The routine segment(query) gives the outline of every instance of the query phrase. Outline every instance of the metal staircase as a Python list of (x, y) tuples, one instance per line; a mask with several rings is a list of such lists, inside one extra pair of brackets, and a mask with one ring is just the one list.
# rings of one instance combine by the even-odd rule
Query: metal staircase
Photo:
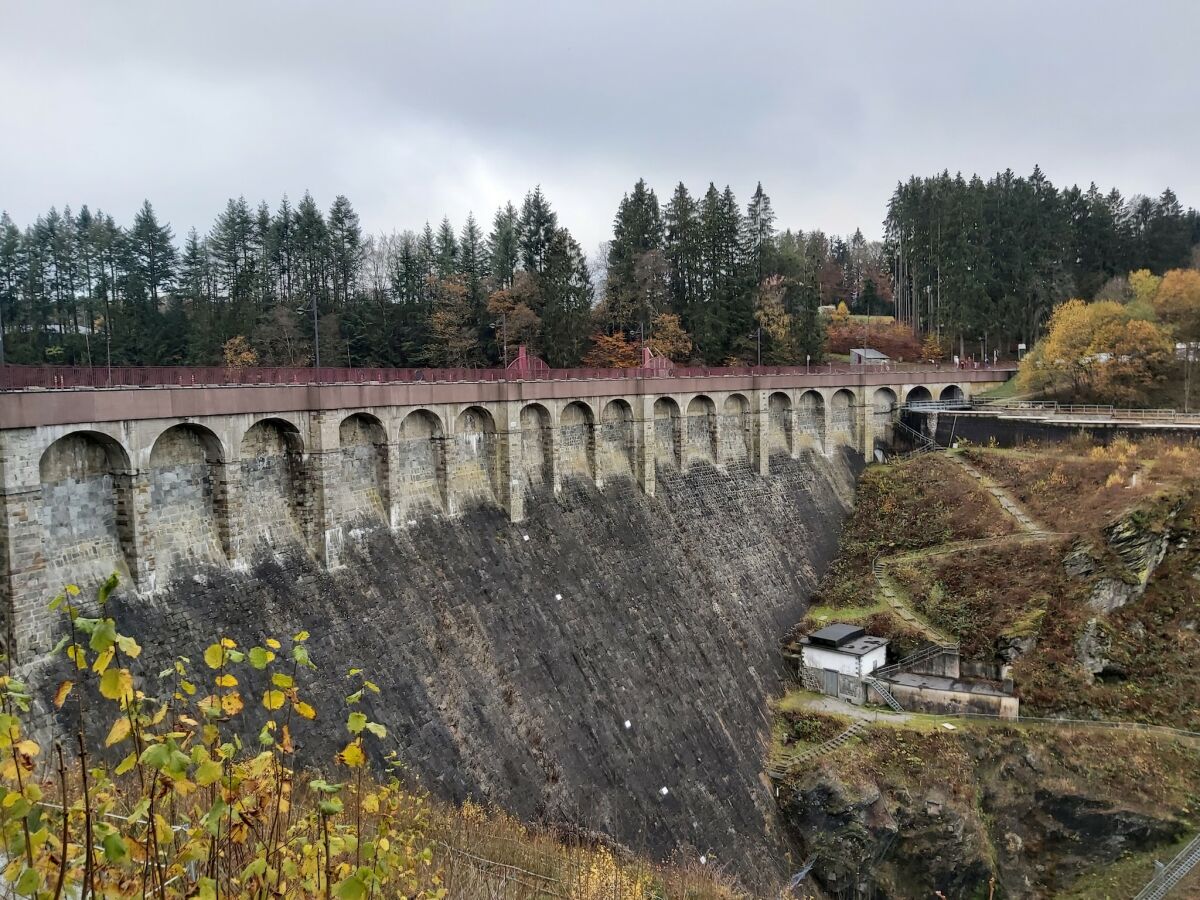
[(864, 684), (869, 686), (875, 690), (883, 699), (886, 704), (895, 712), (904, 712), (903, 708), (884, 684), (879, 680), (872, 676), (867, 676), (862, 679)]
[(1162, 900), (1194, 868), (1200, 863), (1200, 834), (1198, 834), (1176, 857), (1157, 871), (1153, 879), (1136, 896), (1135, 900)]
[(886, 677), (893, 674), (909, 670), (914, 666), (928, 659), (944, 654), (958, 654), (960, 645), (956, 643), (947, 644), (931, 643), (904, 657), (895, 663), (878, 668), (871, 673), (872, 677), (877, 678)]

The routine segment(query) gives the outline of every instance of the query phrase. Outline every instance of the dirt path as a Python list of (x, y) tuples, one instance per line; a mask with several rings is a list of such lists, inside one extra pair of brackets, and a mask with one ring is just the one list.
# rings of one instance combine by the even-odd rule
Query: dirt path
[(1015, 534), (951, 542), (923, 549), (878, 558), (873, 562), (872, 571), (877, 587), (877, 593), (897, 617), (935, 643), (952, 644), (954, 640), (927, 621), (913, 609), (910, 597), (888, 570), (893, 565), (983, 548), (999, 546), (1021, 541), (1041, 541), (1050, 539), (1054, 534), (1035, 519), (1010, 492), (968, 462), (958, 451), (946, 451), (946, 456), (962, 468), (996, 499), (1001, 508), (1014, 519), (1021, 531)]

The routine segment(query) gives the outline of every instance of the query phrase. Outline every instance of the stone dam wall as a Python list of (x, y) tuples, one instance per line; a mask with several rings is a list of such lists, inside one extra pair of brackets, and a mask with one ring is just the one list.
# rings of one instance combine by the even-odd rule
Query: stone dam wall
[[(342, 547), (343, 566), (329, 570), (304, 548), (295, 524), (277, 523), (244, 570), (209, 562), (221, 535), (197, 532), (193, 553), (166, 586), (150, 592), (119, 591), (113, 604), (123, 630), (139, 637), (146, 649), (139, 668), (153, 676), (176, 653), (199, 659), (205, 646), (224, 634), (246, 645), (308, 629), (312, 654), (329, 684), (315, 697), (320, 716), (296, 732), (302, 755), (327, 762), (343, 742), (343, 673), (361, 665), (382, 688), (367, 711), (388, 727), (387, 749), (396, 749), (412, 777), (439, 797), (495, 803), (527, 819), (600, 830), (633, 848), (663, 857), (680, 847), (705, 853), (761, 892), (789, 874), (789, 842), (763, 769), (770, 728), (767, 700), (781, 689), (780, 637), (803, 614), (807, 599), (836, 548), (840, 525), (849, 508), (862, 456), (845, 447), (828, 456), (811, 450), (771, 456), (768, 474), (757, 474), (745, 462), (696, 463), (683, 473), (670, 461), (656, 465), (657, 491), (650, 497), (627, 475), (596, 481), (564, 473), (556, 494), (535, 464), (527, 475), (524, 521), (513, 522), (496, 503), (465, 505), (450, 517), (429, 504), (400, 528), (362, 527)], [(347, 478), (369, 482), (373, 463), (368, 453), (347, 463)], [(45, 694), (59, 675), (44, 659), (32, 666)], [(262, 491), (280, 490), (286, 469), (262, 476)], [(183, 503), (212, 502), (181, 483)], [(604, 425), (619, 432), (627, 426), (617, 417)], [(242, 684), (245, 693), (261, 693), (263, 685)]]

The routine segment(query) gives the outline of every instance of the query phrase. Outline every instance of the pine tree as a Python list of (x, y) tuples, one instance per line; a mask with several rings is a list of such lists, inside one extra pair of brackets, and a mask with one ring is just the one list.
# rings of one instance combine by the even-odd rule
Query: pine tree
[(631, 331), (645, 325), (658, 313), (666, 298), (668, 287), (667, 268), (663, 254), (664, 229), (657, 196), (640, 178), (631, 193), (623, 197), (614, 220), (613, 235), (608, 254), (606, 288), (606, 309), (610, 327), (623, 331)]
[(489, 270), (496, 289), (506, 289), (512, 285), (516, 268), (520, 260), (520, 236), (518, 215), (512, 204), (508, 203), (504, 208), (497, 210), (493, 222), (493, 228), (487, 239), (487, 255), (490, 266)]
[(157, 311), (163, 294), (170, 289), (174, 279), (177, 254), (169, 224), (159, 224), (150, 202), (146, 200), (134, 219), (129, 235), (128, 247), (130, 251), (133, 270), (148, 293), (151, 304)]
[(540, 274), (544, 267), (548, 248), (557, 228), (557, 216), (552, 210), (548, 201), (538, 186), (526, 195), (519, 218), (518, 227), (521, 266), (528, 272)]
[(577, 364), (583, 355), (588, 328), (588, 319), (593, 297), (593, 289), (586, 259), (579, 245), (565, 229), (555, 229), (546, 250), (544, 270), (537, 280), (542, 302), (540, 313), (543, 325), (542, 349), (546, 360), (552, 366), (569, 367)]
[(328, 235), (333, 305), (350, 306), (360, 275), (364, 257), (364, 242), (359, 217), (348, 199), (343, 195), (337, 195), (328, 216)]
[(775, 216), (772, 208), (770, 199), (763, 190), (760, 181), (747, 207), (747, 213), (744, 222), (743, 242), (745, 249), (747, 263), (753, 276), (754, 283), (759, 284), (770, 272), (770, 259), (773, 249)]
[(439, 278), (448, 278), (454, 275), (458, 270), (458, 261), (459, 249), (457, 239), (453, 228), (448, 218), (444, 217), (439, 227), (435, 241), (435, 271)]

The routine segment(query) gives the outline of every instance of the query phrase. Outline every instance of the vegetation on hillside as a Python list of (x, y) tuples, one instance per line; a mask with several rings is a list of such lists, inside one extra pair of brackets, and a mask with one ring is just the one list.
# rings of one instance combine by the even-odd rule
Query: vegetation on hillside
[[(905, 723), (877, 723), (821, 758), (791, 769), (779, 782), (783, 812), (800, 831), (807, 851), (818, 855), (816, 874), (830, 894), (865, 881), (889, 896), (959, 896), (963, 897), (1042, 896), (1130, 897), (1154, 875), (1154, 859), (1164, 859), (1200, 826), (1200, 788), (1194, 775), (1200, 765), (1200, 748), (1170, 738), (1097, 729), (955, 721), (953, 730), (942, 727), (945, 720), (930, 716)], [(777, 736), (821, 727), (825, 714), (793, 711), (777, 727)]]
[(321, 672), (309, 654), (306, 632), (244, 648), (225, 636), (209, 646), (199, 662), (180, 657), (154, 679), (134, 675), (142, 647), (107, 612), (115, 576), (98, 592), (95, 615), (85, 615), (77, 588), (70, 586), (51, 605), (65, 617), (67, 634), (55, 651), (69, 670), (54, 695), (60, 727), (76, 729), (70, 740), (44, 745), (25, 730), (32, 699), (28, 688), (11, 674), (0, 678), (0, 828), (5, 845), (4, 895), (42, 898), (81, 897), (320, 897), (353, 900), (391, 896), (644, 898), (668, 896), (733, 897), (717, 873), (695, 865), (653, 866), (594, 836), (569, 845), (473, 806), (451, 811), (404, 787), (398, 761), (382, 752), (387, 730), (369, 714), (378, 687), (359, 669), (346, 673), (346, 709), (322, 726), (344, 733), (344, 745), (327, 767), (300, 771), (294, 729), (330, 713), (308, 704), (311, 680), (335, 677)]
[(922, 634), (895, 618), (878, 596), (871, 565), (879, 557), (934, 547), (949, 542), (1007, 535), (1015, 529), (1011, 519), (1001, 511), (994, 499), (951, 461), (931, 454), (906, 465), (869, 467), (860, 478), (853, 515), (844, 523), (838, 554), (819, 585), (806, 618), (795, 627), (798, 633), (832, 620), (861, 622), (875, 633), (889, 635), (899, 647), (910, 647), (921, 642)]

